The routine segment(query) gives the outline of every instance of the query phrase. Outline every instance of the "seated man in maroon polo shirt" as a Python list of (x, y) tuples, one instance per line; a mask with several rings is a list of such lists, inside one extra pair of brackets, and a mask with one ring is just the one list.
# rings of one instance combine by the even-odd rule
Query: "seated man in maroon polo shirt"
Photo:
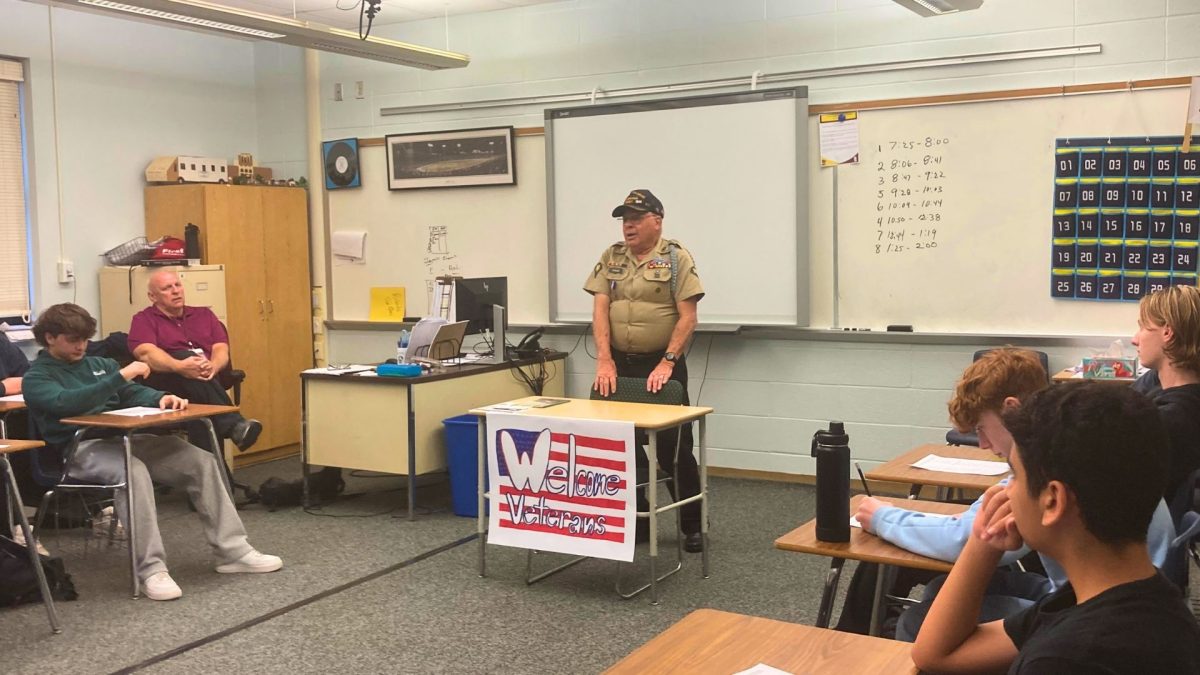
[[(153, 372), (146, 384), (198, 403), (230, 405), (231, 401), (220, 381), (219, 375), (230, 363), (228, 332), (210, 308), (186, 306), (182, 282), (174, 271), (160, 269), (149, 278), (148, 295), (152, 305), (134, 315), (128, 335), (129, 350), (135, 358), (148, 364)], [(242, 452), (252, 446), (263, 428), (258, 420), (245, 418), (236, 412), (213, 417), (212, 421), (219, 436), (230, 439)], [(199, 445), (207, 447), (208, 441), (198, 437)]]

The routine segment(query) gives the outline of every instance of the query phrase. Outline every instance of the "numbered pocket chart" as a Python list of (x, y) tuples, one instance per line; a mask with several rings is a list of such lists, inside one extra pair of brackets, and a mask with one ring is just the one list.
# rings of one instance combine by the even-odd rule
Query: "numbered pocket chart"
[(1181, 151), (1182, 137), (1130, 137), (1126, 138), (1077, 138), (1056, 140), (1051, 274), (1051, 296), (1064, 299), (1137, 301), (1144, 295), (1172, 285), (1196, 285), (1200, 226), (1200, 150)]

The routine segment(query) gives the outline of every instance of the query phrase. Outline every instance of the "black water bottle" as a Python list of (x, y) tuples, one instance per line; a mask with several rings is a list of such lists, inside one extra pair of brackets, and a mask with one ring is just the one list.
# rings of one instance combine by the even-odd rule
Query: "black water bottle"
[(812, 439), (811, 453), (816, 459), (817, 509), (816, 535), (818, 540), (828, 542), (848, 542), (850, 538), (849, 509), (850, 451), (843, 423), (839, 421), (830, 421), (828, 430), (817, 430)]

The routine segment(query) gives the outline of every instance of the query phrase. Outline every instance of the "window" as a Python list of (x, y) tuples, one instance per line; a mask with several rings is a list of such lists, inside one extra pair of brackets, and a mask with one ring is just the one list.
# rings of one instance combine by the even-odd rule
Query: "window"
[(21, 95), (24, 68), (20, 62), (0, 59), (0, 317), (25, 316), (30, 312), (28, 231)]

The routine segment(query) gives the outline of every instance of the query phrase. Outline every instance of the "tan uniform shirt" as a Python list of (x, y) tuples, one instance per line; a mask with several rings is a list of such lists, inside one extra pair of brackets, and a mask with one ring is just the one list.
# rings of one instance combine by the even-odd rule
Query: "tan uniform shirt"
[[(647, 353), (665, 350), (679, 317), (677, 300), (700, 299), (704, 292), (691, 254), (674, 240), (660, 239), (654, 250), (639, 262), (624, 243), (618, 243), (606, 249), (583, 286), (591, 294), (606, 293), (610, 298), (610, 314), (611, 348), (628, 353)], [(677, 260), (675, 295), (671, 294), (671, 264), (669, 246), (672, 242), (676, 247)]]

